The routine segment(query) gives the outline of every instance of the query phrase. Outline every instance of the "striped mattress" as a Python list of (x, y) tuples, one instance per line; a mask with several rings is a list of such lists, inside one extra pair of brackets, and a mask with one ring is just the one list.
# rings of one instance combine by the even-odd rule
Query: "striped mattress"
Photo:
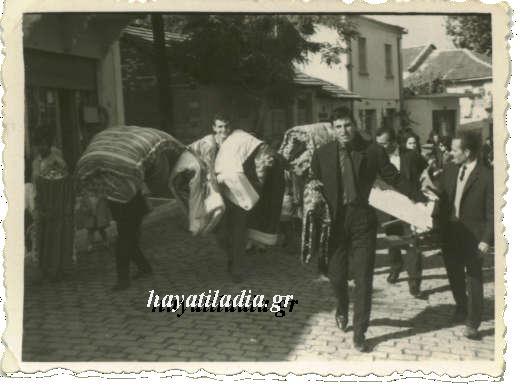
[(148, 177), (157, 177), (157, 172), (166, 173), (165, 184), (168, 182), (169, 168), (186, 148), (183, 144), (165, 132), (156, 129), (133, 126), (117, 126), (100, 132), (94, 137), (77, 164), (75, 176), (77, 183), (78, 192), (92, 194), (118, 202), (125, 203), (131, 200), (138, 191), (142, 190)]

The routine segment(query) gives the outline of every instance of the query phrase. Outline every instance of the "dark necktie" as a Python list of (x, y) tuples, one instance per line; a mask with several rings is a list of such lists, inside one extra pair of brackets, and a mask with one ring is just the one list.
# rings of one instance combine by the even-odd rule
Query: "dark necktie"
[(460, 173), (459, 181), (463, 181), (465, 176), (466, 170), (467, 169), (466, 165), (463, 165), (462, 168), (461, 175)]
[(356, 199), (357, 195), (355, 179), (355, 175), (351, 158), (351, 155), (347, 148), (340, 147), (339, 151), (341, 171), (342, 184), (343, 192), (343, 204), (345, 205), (354, 202)]

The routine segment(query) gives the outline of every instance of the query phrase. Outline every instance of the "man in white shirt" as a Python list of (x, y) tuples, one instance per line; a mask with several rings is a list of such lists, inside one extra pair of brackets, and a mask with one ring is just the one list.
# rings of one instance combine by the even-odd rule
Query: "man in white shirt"
[(453, 164), (446, 167), (440, 178), (441, 201), (440, 210), (443, 244), (443, 255), (450, 285), (456, 305), (454, 316), (454, 321), (459, 322), (465, 321), (464, 336), (470, 339), (479, 339), (478, 329), (482, 318), (483, 296), (482, 257), (489, 249), (494, 237), (493, 182), (493, 174), (489, 169), (477, 160), (480, 152), (481, 141), (479, 133), (469, 132), (463, 134), (453, 140), (451, 153), (453, 157)]

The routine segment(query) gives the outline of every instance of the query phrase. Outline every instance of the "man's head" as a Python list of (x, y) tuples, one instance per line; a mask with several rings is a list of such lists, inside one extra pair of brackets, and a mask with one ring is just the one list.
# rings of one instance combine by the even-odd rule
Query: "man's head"
[(440, 141), (440, 137), (439, 133), (435, 132), (432, 132), (432, 141), (434, 144), (438, 144)]
[(481, 140), (480, 135), (474, 132), (464, 132), (452, 140), (451, 149), (451, 155), (453, 156), (453, 160), (456, 164), (460, 164), (477, 159), (481, 146)]
[(395, 133), (393, 129), (383, 127), (378, 130), (376, 136), (376, 142), (385, 149), (388, 154), (394, 153), (396, 146), (396, 137)]
[(338, 141), (342, 144), (346, 143), (353, 139), (357, 130), (356, 125), (351, 113), (348, 109), (344, 108), (336, 108), (333, 112), (330, 118), (330, 122)]
[(444, 136), (440, 138), (438, 145), (439, 150), (443, 153), (450, 150), (451, 145), (451, 141), (452, 143), (451, 137), (447, 136)]
[(229, 117), (220, 113), (218, 113), (213, 116), (212, 123), (212, 128), (216, 139), (218, 144), (220, 144), (228, 137), (231, 132), (230, 123)]

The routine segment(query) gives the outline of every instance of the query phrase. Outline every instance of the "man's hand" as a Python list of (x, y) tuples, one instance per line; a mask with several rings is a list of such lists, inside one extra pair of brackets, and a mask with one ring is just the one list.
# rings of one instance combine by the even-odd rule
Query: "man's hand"
[(486, 254), (489, 250), (489, 244), (488, 244), (484, 242), (480, 242), (478, 245), (478, 247), (479, 251), (483, 254)]

